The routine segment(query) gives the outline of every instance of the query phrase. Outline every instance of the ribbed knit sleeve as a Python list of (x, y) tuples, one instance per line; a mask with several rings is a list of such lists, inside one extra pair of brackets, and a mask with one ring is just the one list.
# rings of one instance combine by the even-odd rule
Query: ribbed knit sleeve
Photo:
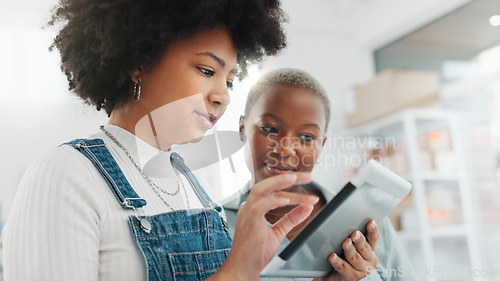
[(100, 229), (106, 215), (101, 193), (95, 188), (102, 179), (96, 178), (96, 173), (92, 171), (79, 152), (70, 147), (60, 147), (50, 151), (30, 165), (22, 178), (8, 222), (3, 232), (4, 246), (5, 280), (48, 280), (52, 281), (63, 280), (98, 280), (98, 274), (100, 239)]

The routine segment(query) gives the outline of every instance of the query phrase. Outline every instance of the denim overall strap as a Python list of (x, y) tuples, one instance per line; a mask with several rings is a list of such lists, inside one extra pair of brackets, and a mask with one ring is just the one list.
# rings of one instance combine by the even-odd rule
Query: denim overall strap
[[(174, 153), (171, 157), (172, 165), (185, 175), (204, 208), (200, 209), (184, 210), (175, 211), (151, 216), (141, 216), (137, 214), (129, 217), (129, 223), (133, 235), (144, 257), (148, 281), (176, 280), (180, 281), (189, 280), (198, 281), (205, 280), (218, 270), (225, 260), (230, 251), (232, 241), (228, 232), (227, 225), (220, 215), (221, 207), (215, 204), (206, 193), (182, 159), (178, 154)], [(103, 141), (99, 139), (90, 140), (78, 139), (65, 144), (73, 146), (85, 155), (94, 164), (106, 181), (120, 203), (125, 208), (139, 208), (145, 205), (146, 201), (138, 196), (128, 182), (114, 159), (107, 149)], [(146, 220), (149, 227), (143, 227)]]
[(222, 208), (213, 202), (198, 181), (191, 171), (186, 165), (183, 158), (179, 154), (172, 152), (170, 159), (173, 167), (179, 170), (187, 179), (190, 183), (195, 193), (200, 201), (204, 207), (209, 208), (214, 208), (217, 212), (221, 212)]
[(105, 143), (100, 139), (75, 139), (62, 145), (70, 145), (77, 149), (91, 161), (103, 177), (121, 205), (125, 208), (132, 208), (130, 209), (140, 208), (146, 205), (146, 201), (138, 196), (125, 177), (123, 173), (107, 148)]

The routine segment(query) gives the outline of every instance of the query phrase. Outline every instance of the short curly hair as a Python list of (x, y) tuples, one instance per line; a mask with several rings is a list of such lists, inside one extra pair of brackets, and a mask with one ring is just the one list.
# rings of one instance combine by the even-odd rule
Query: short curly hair
[(113, 110), (122, 107), (130, 100), (133, 84), (128, 73), (140, 67), (147, 71), (153, 68), (167, 47), (177, 40), (184, 39), (223, 25), (228, 29), (237, 50), (239, 74), (240, 79), (246, 75), (248, 65), (259, 62), (266, 56), (275, 55), (286, 46), (286, 40), (282, 25), (287, 19), (279, 0), (150, 0), (146, 1), (128, 0), (61, 0), (55, 8), (49, 25), (64, 24), (49, 49), (57, 48), (61, 56), (61, 69), (67, 77), (69, 84), (69, 91), (73, 90), (78, 96), (99, 110), (103, 109), (110, 115)]
[(294, 68), (280, 68), (272, 71), (262, 76), (251, 88), (248, 94), (245, 106), (245, 116), (248, 116), (254, 104), (262, 94), (264, 89), (277, 85), (287, 85), (289, 86), (307, 89), (315, 93), (321, 99), (324, 106), (326, 122), (325, 125), (325, 132), (328, 127), (330, 117), (331, 105), (326, 91), (320, 83), (312, 75), (305, 71)]

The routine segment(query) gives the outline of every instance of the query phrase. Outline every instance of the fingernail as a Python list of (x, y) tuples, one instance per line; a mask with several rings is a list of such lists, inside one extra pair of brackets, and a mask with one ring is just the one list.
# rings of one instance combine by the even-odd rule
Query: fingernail
[(377, 227), (377, 225), (375, 221), (371, 221), (373, 222), (370, 224), (370, 229), (373, 230)]
[(352, 245), (352, 241), (353, 240), (349, 239), (347, 245), (349, 247), (353, 246)]
[(336, 261), (338, 256), (337, 255), (336, 253), (333, 253), (333, 255), (331, 259), (331, 262), (335, 262)]
[(314, 204), (318, 202), (319, 201), (319, 197), (317, 196), (310, 196), (311, 201), (315, 202), (314, 203)]
[(354, 241), (357, 242), (360, 238), (360, 232), (358, 231), (355, 232)]

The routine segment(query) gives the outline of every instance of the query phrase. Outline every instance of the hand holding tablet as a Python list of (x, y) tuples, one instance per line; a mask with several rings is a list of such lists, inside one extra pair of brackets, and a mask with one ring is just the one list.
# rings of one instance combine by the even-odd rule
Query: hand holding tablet
[[(366, 235), (366, 225), (372, 219), (378, 223), (410, 192), (411, 184), (374, 160), (370, 160), (331, 201), (326, 204), (322, 209), (302, 230), (283, 251), (279, 252), (261, 273), (261, 276), (306, 277), (323, 277), (333, 270), (328, 258), (333, 251), (343, 257), (342, 243), (356, 230), (360, 230)], [(314, 257), (306, 262), (295, 254), (305, 248), (314, 253)]]

